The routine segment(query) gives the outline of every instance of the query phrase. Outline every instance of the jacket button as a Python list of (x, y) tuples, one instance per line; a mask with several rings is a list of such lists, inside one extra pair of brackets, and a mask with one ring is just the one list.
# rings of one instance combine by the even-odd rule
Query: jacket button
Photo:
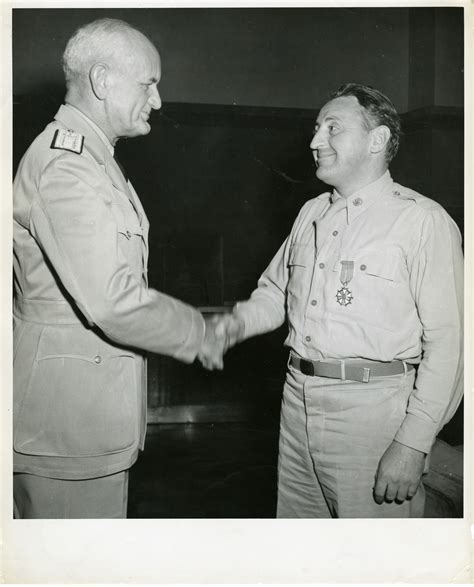
[(311, 341), (311, 337), (310, 336), (306, 336), (305, 339), (308, 343), (309, 342)]
[(362, 205), (363, 201), (361, 198), (355, 198), (353, 202), (353, 203), (354, 206), (358, 206)]
[(100, 364), (102, 360), (101, 356), (100, 355), (96, 355), (94, 358), (94, 362), (97, 364)]
[(320, 263), (319, 266), (320, 269), (324, 269), (325, 265), (324, 263)]
[(364, 271), (366, 270), (366, 266), (367, 265), (363, 264), (360, 266), (360, 270)]

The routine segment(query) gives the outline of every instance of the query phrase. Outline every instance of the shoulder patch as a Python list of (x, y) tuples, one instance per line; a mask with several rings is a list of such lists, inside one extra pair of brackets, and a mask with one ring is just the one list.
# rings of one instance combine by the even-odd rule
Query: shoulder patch
[(68, 129), (57, 129), (54, 135), (53, 140), (50, 147), (52, 149), (58, 149), (70, 151), (79, 154), (83, 153), (82, 152), (84, 141), (84, 136), (72, 130)]

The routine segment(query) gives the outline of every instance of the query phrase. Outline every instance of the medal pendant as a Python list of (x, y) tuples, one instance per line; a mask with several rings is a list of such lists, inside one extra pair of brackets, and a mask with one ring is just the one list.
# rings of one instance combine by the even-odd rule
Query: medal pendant
[(341, 289), (337, 291), (336, 298), (337, 302), (342, 306), (346, 306), (352, 303), (353, 297), (352, 293), (347, 287), (347, 283), (342, 283), (342, 287)]

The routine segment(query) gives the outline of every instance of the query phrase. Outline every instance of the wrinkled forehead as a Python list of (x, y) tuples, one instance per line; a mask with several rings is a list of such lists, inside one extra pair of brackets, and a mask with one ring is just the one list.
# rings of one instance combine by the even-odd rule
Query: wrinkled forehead
[(340, 96), (326, 103), (320, 110), (317, 120), (317, 124), (320, 124), (326, 120), (339, 120), (343, 122), (349, 122), (355, 124), (359, 123), (365, 125), (364, 109), (360, 105), (356, 97), (352, 96)]

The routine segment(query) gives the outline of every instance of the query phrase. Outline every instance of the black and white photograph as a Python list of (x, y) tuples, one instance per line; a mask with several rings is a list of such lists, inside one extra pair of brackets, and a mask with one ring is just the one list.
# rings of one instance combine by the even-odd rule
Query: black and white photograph
[[(315, 4), (236, 4), (16, 4), (8, 11), (10, 54), (4, 60), (11, 67), (9, 157), (3, 157), (3, 178), (12, 206), (5, 208), (4, 324), (12, 347), (3, 357), (5, 414), (2, 516), (7, 538), (7, 582), (351, 582), (356, 581), (469, 582), (470, 544), (470, 329), (464, 315), (470, 316), (468, 161), (470, 10), (466, 2), (403, 4)], [(42, 561), (37, 567), (18, 563), (30, 551)], [(89, 560), (100, 544), (106, 549), (103, 562)], [(71, 571), (72, 560), (79, 556), (85, 563)], [(63, 556), (70, 570), (53, 566)]]

